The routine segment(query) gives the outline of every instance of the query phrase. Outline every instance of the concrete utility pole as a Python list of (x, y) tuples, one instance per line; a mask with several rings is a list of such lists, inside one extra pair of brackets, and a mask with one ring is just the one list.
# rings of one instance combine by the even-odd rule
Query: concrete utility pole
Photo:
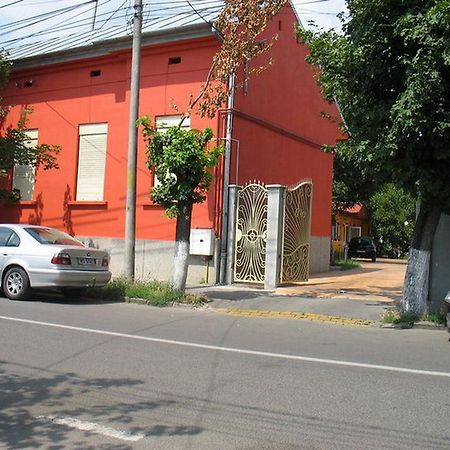
[(125, 275), (129, 280), (133, 280), (135, 275), (135, 251), (136, 229), (136, 184), (137, 162), (137, 129), (136, 122), (138, 118), (139, 102), (140, 69), (141, 55), (142, 21), (143, 13), (142, 0), (135, 0), (134, 7), (133, 32), (131, 77), (130, 98), (129, 129), (128, 150), (127, 181), (126, 209), (125, 232)]
[(219, 269), (220, 279), (220, 284), (225, 284), (226, 281), (227, 259), (228, 236), (229, 195), (230, 174), (231, 160), (233, 120), (234, 96), (236, 75), (233, 73), (230, 77), (228, 83), (228, 88), (227, 123), (226, 127), (224, 173), (222, 211), (222, 224), (220, 250), (220, 265)]

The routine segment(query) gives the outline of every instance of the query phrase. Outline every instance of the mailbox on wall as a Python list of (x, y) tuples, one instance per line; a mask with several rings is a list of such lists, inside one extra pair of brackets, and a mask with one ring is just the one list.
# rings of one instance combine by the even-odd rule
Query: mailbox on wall
[(190, 254), (194, 255), (213, 256), (214, 252), (214, 236), (215, 238), (214, 230), (210, 229), (192, 229), (190, 233)]

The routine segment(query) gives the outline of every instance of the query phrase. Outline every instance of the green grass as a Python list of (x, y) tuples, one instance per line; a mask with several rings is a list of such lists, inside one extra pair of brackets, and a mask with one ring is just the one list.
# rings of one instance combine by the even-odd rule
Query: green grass
[(359, 262), (351, 259), (346, 259), (348, 260), (343, 259), (339, 259), (334, 262), (334, 266), (340, 267), (342, 271), (343, 270), (348, 270), (360, 267), (361, 265)]
[(404, 324), (405, 326), (412, 327), (417, 320), (419, 320), (418, 316), (408, 313), (403, 312), (399, 309), (395, 308), (387, 311), (383, 314), (382, 318), (382, 322), (388, 324)]
[(131, 282), (123, 278), (119, 278), (113, 280), (105, 286), (100, 288), (95, 288), (88, 291), (88, 296), (95, 298), (118, 300), (126, 298), (136, 298), (145, 300), (149, 304), (155, 306), (167, 306), (175, 303), (188, 304), (200, 306), (206, 303), (207, 299), (201, 296), (190, 294), (185, 294), (172, 288), (168, 283), (154, 280), (150, 281), (142, 281), (138, 280)]
[(447, 316), (445, 312), (443, 311), (434, 311), (436, 312), (431, 312), (427, 314), (422, 319), (433, 323), (437, 325), (446, 325), (447, 319), (446, 321)]
[(435, 324), (436, 325), (446, 325), (446, 314), (442, 311), (432, 312), (428, 313), (421, 317), (410, 313), (406, 313), (397, 308), (386, 311), (382, 317), (382, 323), (395, 324), (403, 324), (407, 326), (413, 326), (415, 322), (420, 321), (427, 321)]

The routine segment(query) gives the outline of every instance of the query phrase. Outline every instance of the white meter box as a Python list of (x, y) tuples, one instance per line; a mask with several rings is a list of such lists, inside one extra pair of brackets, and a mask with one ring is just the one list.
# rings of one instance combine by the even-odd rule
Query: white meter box
[(214, 230), (210, 229), (192, 229), (190, 233), (190, 255), (196, 255), (213, 256), (214, 252), (214, 236), (215, 238)]

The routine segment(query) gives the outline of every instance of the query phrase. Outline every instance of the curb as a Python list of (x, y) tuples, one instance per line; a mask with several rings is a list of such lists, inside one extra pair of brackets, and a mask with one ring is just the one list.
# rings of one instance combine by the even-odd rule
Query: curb
[(246, 310), (235, 308), (208, 308), (212, 311), (228, 315), (240, 317), (278, 318), (288, 319), (303, 320), (316, 321), (341, 325), (351, 325), (355, 326), (372, 327), (379, 323), (371, 320), (325, 315), (320, 314), (295, 311), (281, 311), (259, 310)]

